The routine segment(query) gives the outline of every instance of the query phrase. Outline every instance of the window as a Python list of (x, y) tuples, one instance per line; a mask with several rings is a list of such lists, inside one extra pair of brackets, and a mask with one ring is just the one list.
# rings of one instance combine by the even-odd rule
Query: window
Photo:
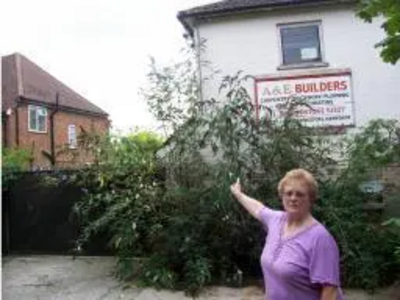
[(281, 25), (278, 27), (281, 41), (282, 63), (283, 66), (292, 65), (302, 65), (323, 63), (320, 28), (321, 23), (317, 22), (311, 23), (302, 23)]
[(28, 127), (29, 131), (45, 133), (47, 132), (47, 109), (43, 107), (29, 105), (28, 108)]
[(68, 140), (69, 148), (73, 149), (77, 147), (77, 141), (76, 130), (76, 126), (72, 124), (68, 126)]

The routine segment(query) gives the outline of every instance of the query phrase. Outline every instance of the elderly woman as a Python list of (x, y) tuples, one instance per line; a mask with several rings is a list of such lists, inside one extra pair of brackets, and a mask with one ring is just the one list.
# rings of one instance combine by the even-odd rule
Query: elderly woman
[(343, 299), (340, 287), (339, 264), (339, 253), (337, 245), (334, 239), (325, 227), (314, 218), (311, 213), (312, 207), (316, 199), (318, 186), (313, 176), (304, 169), (296, 169), (287, 173), (278, 185), (278, 192), (283, 203), (284, 211), (273, 210), (265, 206), (260, 202), (251, 198), (242, 192), (239, 180), (231, 186), (231, 191), (244, 208), (255, 218), (261, 222), (268, 231), (265, 246), (261, 256), (261, 263), (266, 291), (266, 300), (310, 300), (314, 299), (323, 300)]

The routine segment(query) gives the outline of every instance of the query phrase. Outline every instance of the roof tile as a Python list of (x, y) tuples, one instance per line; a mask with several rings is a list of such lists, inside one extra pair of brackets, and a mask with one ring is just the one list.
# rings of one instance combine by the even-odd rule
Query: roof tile
[(178, 13), (179, 18), (183, 18), (191, 16), (212, 14), (219, 13), (224, 13), (236, 11), (240, 11), (251, 10), (259, 8), (275, 7), (284, 6), (291, 6), (313, 4), (318, 4), (340, 2), (337, 0), (224, 0), (218, 2), (196, 7), (186, 10), (182, 11)]
[(56, 96), (58, 93), (59, 105), (62, 106), (80, 110), (86, 112), (103, 115), (108, 115), (107, 113), (74, 91), (37, 65), (22, 55), (20, 54), (13, 54), (8, 56), (2, 57), (2, 79), (3, 77), (2, 87), (4, 92), (2, 101), (3, 107), (3, 111), (13, 106), (18, 96), (23, 97), (27, 99), (40, 101), (44, 103), (52, 104), (56, 104)]

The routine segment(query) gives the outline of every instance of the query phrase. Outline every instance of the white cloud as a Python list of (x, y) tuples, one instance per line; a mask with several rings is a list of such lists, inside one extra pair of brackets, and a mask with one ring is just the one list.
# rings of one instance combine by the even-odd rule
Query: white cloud
[(0, 50), (2, 55), (18, 52), (26, 56), (88, 99), (108, 112), (116, 128), (124, 131), (135, 126), (154, 127), (155, 122), (147, 111), (147, 107), (138, 96), (138, 90), (145, 83), (149, 54), (162, 62), (166, 62), (174, 58), (184, 43), (182, 27), (176, 17), (177, 11), (191, 7), (213, 2), (209, 0), (155, 0), (139, 1), (123, 0), (66, 0), (62, 1), (46, 0), (14, 0), (2, 2), (2, 17), (0, 21)]

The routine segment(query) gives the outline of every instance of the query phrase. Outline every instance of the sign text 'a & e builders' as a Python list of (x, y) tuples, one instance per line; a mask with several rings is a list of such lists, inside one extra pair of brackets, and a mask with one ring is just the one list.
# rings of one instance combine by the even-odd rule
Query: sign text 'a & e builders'
[(349, 126), (354, 125), (354, 111), (351, 84), (351, 76), (350, 72), (341, 73), (314, 75), (307, 75), (284, 77), (260, 78), (256, 78), (256, 106), (259, 108), (258, 115), (265, 113), (272, 113), (272, 118), (278, 119), (282, 119), (286, 113), (287, 102), (294, 99), (307, 104), (298, 106), (295, 111), (294, 117), (300, 120), (305, 124), (315, 127), (338, 126)]

